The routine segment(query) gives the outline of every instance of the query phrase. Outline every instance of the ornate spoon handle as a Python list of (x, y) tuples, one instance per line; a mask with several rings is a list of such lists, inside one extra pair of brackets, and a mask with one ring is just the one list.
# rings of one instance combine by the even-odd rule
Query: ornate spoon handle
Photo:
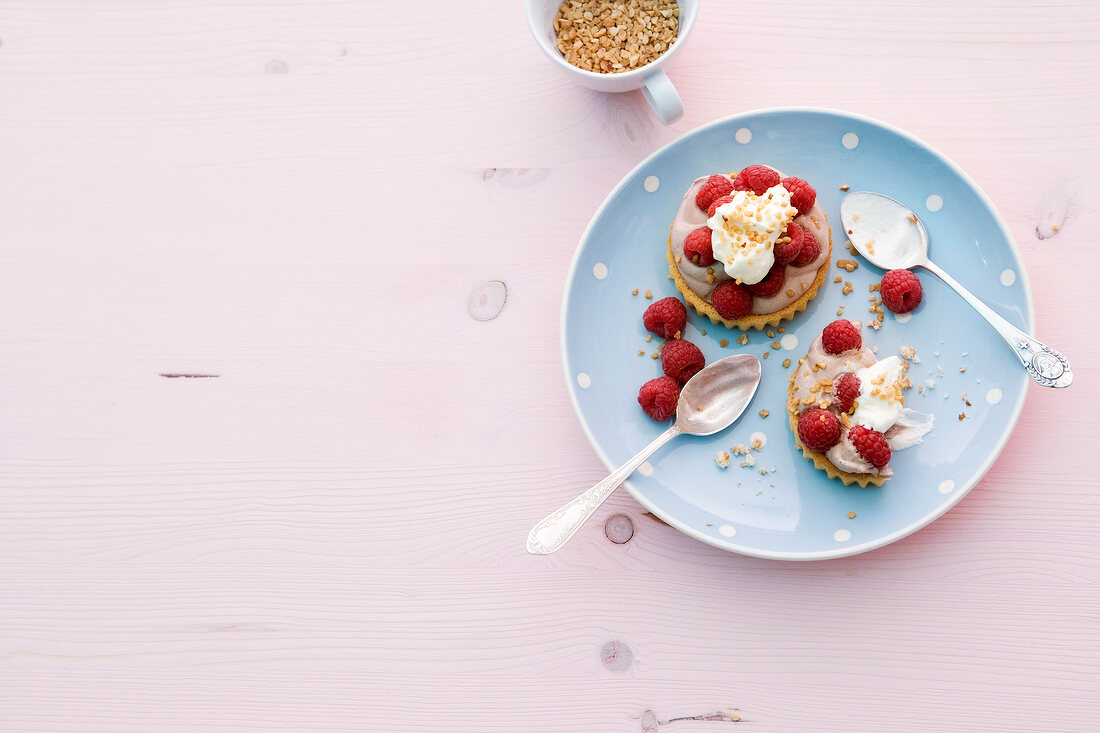
[(680, 434), (682, 430), (674, 424), (625, 464), (591, 488), (542, 520), (531, 530), (527, 542), (527, 551), (532, 554), (550, 554), (561, 548), (625, 479), (632, 473), (654, 452), (672, 438)]
[(1068, 361), (1062, 354), (1016, 327), (1003, 318), (932, 262), (926, 260), (919, 264), (936, 275), (952, 288), (987, 321), (1012, 348), (1015, 354), (1034, 381), (1042, 386), (1060, 388), (1068, 387), (1073, 382), (1073, 374)]

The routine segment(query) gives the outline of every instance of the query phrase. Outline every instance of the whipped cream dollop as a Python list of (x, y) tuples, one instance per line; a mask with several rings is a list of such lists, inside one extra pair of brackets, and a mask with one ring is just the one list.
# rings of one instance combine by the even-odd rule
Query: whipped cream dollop
[(879, 432), (884, 433), (896, 423), (904, 407), (904, 397), (897, 383), (901, 374), (901, 363), (897, 356), (891, 356), (854, 372), (860, 381), (860, 391), (856, 401), (857, 405), (851, 416), (851, 421), (855, 424), (863, 425)]
[(736, 191), (731, 201), (716, 208), (714, 215), (707, 220), (707, 224), (712, 230), (711, 244), (715, 260), (721, 264), (728, 275), (740, 283), (755, 284), (763, 280), (775, 262), (773, 247), (799, 212), (790, 203), (790, 192), (781, 184), (769, 188), (761, 197), (750, 191)]

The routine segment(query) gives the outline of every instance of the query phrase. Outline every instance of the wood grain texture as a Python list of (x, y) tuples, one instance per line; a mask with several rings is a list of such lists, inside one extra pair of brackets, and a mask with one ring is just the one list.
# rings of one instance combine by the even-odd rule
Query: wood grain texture
[[(11, 1), (0, 7), (0, 687), (0, 731), (378, 730), (383, 731), (755, 731), (1093, 731), (1100, 716), (1100, 557), (1094, 410), (1082, 397), (1100, 377), (1094, 273), (1100, 263), (1093, 240), (1100, 196), (1099, 11), (1094, 2), (886, 3), (857, 10), (845, 3), (704, 2), (693, 37), (669, 70), (688, 111), (672, 128), (659, 126), (638, 93), (608, 96), (578, 88), (553, 70), (529, 37), (521, 3), (369, 2), (85, 3)], [(736, 111), (793, 104), (844, 108), (906, 128), (959, 162), (992, 198), (1021, 248), (1037, 303), (1037, 334), (1072, 360), (1078, 384), (1063, 393), (1033, 388), (1006, 452), (965, 500), (929, 527), (884, 549), (847, 559), (797, 565), (737, 556), (696, 542), (653, 519), (622, 491), (556, 556), (531, 557), (522, 548), (532, 523), (605, 475), (570, 409), (560, 365), (557, 325), (562, 286), (577, 239), (606, 192), (644, 156), (688, 129)], [(628, 542), (610, 542), (604, 522), (620, 514), (634, 526)], [(416, 269), (415, 283), (392, 276), (395, 267)]]

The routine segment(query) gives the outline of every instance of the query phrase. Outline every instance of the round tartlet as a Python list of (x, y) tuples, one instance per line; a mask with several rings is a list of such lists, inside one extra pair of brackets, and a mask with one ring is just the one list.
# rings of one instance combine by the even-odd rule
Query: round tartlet
[[(681, 295), (701, 315), (706, 317), (714, 324), (722, 324), (728, 328), (746, 330), (777, 326), (805, 309), (824, 282), (829, 267), (832, 250), (831, 230), (826, 215), (816, 201), (810, 210), (795, 217), (794, 222), (817, 238), (820, 249), (818, 257), (803, 267), (785, 266), (786, 283), (778, 294), (767, 298), (754, 297), (752, 313), (736, 320), (723, 318), (710, 302), (709, 297), (715, 286), (730, 277), (719, 263), (703, 267), (695, 264), (683, 256), (684, 239), (691, 231), (706, 224), (706, 213), (695, 204), (695, 195), (708, 178), (704, 176), (695, 180), (687, 191), (671, 226), (667, 244), (667, 257), (670, 275)], [(736, 176), (735, 172), (726, 175), (732, 180)]]

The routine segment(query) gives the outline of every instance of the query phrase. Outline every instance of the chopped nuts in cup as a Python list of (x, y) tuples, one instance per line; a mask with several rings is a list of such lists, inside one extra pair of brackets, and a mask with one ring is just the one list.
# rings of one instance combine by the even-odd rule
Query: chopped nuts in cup
[(552, 25), (557, 35), (556, 46), (568, 63), (584, 70), (600, 73), (623, 73), (643, 66), (655, 60), (668, 50), (676, 40), (679, 27), (679, 8), (676, 0), (568, 0), (562, 3)]

